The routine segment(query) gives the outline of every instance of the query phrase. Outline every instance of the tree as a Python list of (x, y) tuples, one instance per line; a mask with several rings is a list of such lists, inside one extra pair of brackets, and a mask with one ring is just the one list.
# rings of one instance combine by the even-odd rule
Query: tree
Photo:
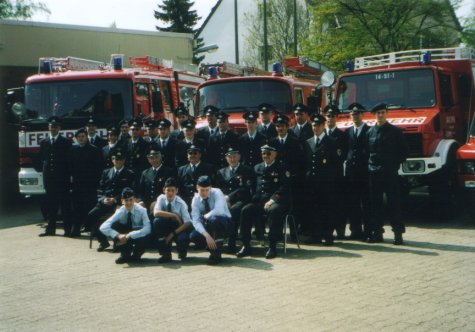
[(471, 10), (471, 15), (463, 19), (463, 25), (462, 40), (466, 45), (470, 47), (475, 48), (475, 4), (473, 4)]
[(24, 19), (31, 18), (34, 13), (38, 11), (41, 11), (46, 13), (50, 13), (50, 11), (44, 3), (31, 1), (32, 0), (0, 0), (0, 19), (12, 18), (13, 19)]
[(357, 56), (413, 49), (426, 48), (449, 47), (459, 42), (461, 28), (455, 16), (453, 5), (447, 0), (337, 0), (333, 1), (322, 0), (311, 2), (313, 22), (311, 30), (311, 37), (305, 42), (304, 49), (310, 57), (332, 68), (341, 70), (346, 60), (351, 59)]
[[(293, 28), (294, 7), (293, 1), (283, 0), (267, 0), (266, 10), (267, 24), (268, 54), (268, 59), (269, 63), (276, 62), (281, 62), (284, 57), (293, 54), (294, 41)], [(263, 14), (263, 7), (259, 2), (257, 14), (247, 13), (245, 16), (244, 24), (249, 33), (244, 43), (243, 63), (250, 66), (259, 67), (263, 68), (264, 61), (263, 54), (264, 37)], [(297, 37), (298, 45), (308, 37), (310, 18), (305, 6), (301, 1), (297, 1), (297, 12), (298, 30)]]
[(154, 11), (154, 16), (156, 19), (171, 24), (167, 27), (156, 26), (157, 30), (167, 32), (194, 33), (193, 61), (194, 64), (198, 64), (203, 60), (204, 56), (197, 56), (196, 49), (197, 49), (203, 46), (203, 38), (197, 38), (196, 31), (194, 28), (200, 18), (195, 10), (189, 10), (195, 3), (188, 0), (164, 0), (162, 5), (158, 5), (159, 9), (158, 11)]

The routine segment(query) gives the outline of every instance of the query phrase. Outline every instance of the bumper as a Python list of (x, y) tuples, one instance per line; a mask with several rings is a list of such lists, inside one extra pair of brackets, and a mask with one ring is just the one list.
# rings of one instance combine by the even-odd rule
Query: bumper
[(19, 174), (19, 190), (20, 194), (27, 195), (34, 195), (45, 194), (45, 192), (42, 173), (38, 172), (32, 168), (21, 168)]

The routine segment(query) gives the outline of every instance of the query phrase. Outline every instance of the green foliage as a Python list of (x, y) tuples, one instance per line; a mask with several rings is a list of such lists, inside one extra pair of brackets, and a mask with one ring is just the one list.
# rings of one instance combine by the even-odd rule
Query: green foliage
[(44, 3), (27, 0), (0, 0), (0, 19), (24, 19), (31, 18), (34, 13), (40, 11), (47, 13), (51, 13)]
[(475, 48), (475, 4), (471, 7), (471, 11), (470, 15), (463, 20), (463, 24), (464, 28), (462, 34), (462, 41), (468, 46), (472, 48)]
[(454, 15), (452, 4), (448, 1), (435, 0), (318, 0), (311, 2), (311, 9), (313, 19), (310, 38), (304, 43), (303, 48), (304, 53), (313, 59), (337, 70), (342, 70), (347, 60), (359, 56), (396, 51), (424, 48), (450, 47), (459, 44), (460, 27)]
[(159, 9), (158, 11), (154, 11), (154, 17), (159, 20), (169, 24), (169, 26), (165, 27), (156, 26), (157, 30), (168, 32), (191, 33), (195, 34), (195, 46), (193, 49), (193, 63), (198, 64), (203, 60), (204, 56), (198, 56), (195, 50), (203, 46), (203, 41), (201, 38), (197, 38), (195, 29), (194, 28), (200, 18), (195, 10), (189, 10), (195, 3), (188, 0), (164, 0), (162, 5), (158, 5)]

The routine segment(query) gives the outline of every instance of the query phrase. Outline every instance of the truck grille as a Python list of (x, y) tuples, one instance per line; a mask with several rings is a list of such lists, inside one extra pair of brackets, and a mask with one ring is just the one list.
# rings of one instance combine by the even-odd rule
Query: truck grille
[(408, 146), (408, 157), (410, 158), (417, 157), (421, 157), (423, 154), (422, 133), (405, 133), (404, 136), (406, 140), (406, 142)]

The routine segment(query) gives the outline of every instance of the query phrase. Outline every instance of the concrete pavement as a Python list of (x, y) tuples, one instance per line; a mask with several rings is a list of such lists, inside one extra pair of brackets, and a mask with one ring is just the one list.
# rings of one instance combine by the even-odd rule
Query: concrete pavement
[[(124, 328), (141, 331), (295, 331), (475, 331), (475, 223), (468, 212), (453, 222), (409, 219), (404, 247), (391, 245), (391, 233), (386, 226), (386, 244), (369, 244), (353, 241), (337, 241), (335, 247), (303, 246), (300, 251), (292, 244), (286, 256), (270, 260), (264, 260), (264, 248), (259, 248), (253, 257), (240, 259), (227, 255), (222, 265), (212, 267), (205, 265), (207, 254), (203, 252), (189, 252), (190, 259), (183, 263), (177, 261), (163, 266), (156, 264), (157, 252), (146, 252), (143, 263), (119, 265), (113, 263), (118, 254), (109, 251), (101, 253), (89, 249), (87, 236), (73, 240), (61, 236), (42, 238), (36, 236), (42, 229), (36, 224), (40, 212), (31, 208), (12, 212), (1, 218), (11, 223), (0, 231), (0, 331), (117, 331)], [(21, 226), (11, 227), (17, 219)]]

